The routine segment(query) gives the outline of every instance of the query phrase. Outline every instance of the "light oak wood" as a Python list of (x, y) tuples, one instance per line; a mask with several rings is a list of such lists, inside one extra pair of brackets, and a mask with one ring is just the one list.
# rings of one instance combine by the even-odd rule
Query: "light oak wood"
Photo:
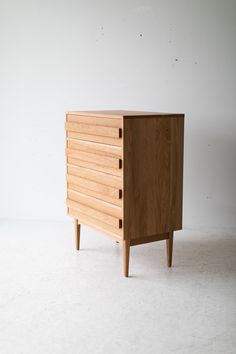
[(118, 138), (114, 138), (95, 135), (86, 134), (78, 132), (71, 131), (67, 131), (67, 136), (69, 139), (82, 140), (94, 142), (96, 142), (108, 145), (122, 146), (122, 138), (116, 139)]
[(173, 240), (173, 232), (182, 228), (183, 163), (184, 137), (184, 114), (148, 112), (122, 111), (90, 111), (88, 112), (66, 112), (66, 123), (67, 195), (68, 214), (77, 220), (79, 224), (83, 223), (103, 232), (118, 242), (122, 241), (124, 265), (124, 275), (128, 277), (130, 247), (157, 241), (166, 240), (167, 256), (167, 266), (172, 266)]
[(76, 219), (74, 219), (74, 225), (75, 233), (75, 237), (76, 249), (79, 250), (80, 248), (80, 224), (78, 224), (78, 220)]
[(121, 128), (114, 127), (110, 127), (98, 125), (93, 124), (95, 125), (85, 123), (81, 123), (67, 122), (65, 125), (66, 130), (71, 131), (87, 134), (115, 138), (119, 139), (122, 135), (121, 130)]
[(124, 275), (126, 277), (128, 277), (129, 273), (129, 264), (130, 248), (130, 240), (124, 240), (123, 243), (123, 259)]
[(123, 174), (122, 167), (122, 162), (121, 160), (117, 160), (119, 168), (108, 167), (105, 167), (95, 162), (87, 161), (82, 160), (69, 157), (68, 156), (67, 161), (68, 165), (87, 168), (90, 169), (97, 171), (103, 172), (120, 177), (121, 178)]
[(102, 200), (97, 199), (82, 193), (69, 190), (68, 191), (68, 199), (73, 200), (79, 203), (94, 209), (101, 211), (105, 214), (107, 214), (120, 219), (122, 218), (122, 208)]
[(172, 266), (172, 262), (173, 246), (173, 231), (169, 232), (169, 237), (166, 241), (167, 257), (167, 263), (168, 267), (171, 267)]
[(109, 116), (107, 117), (103, 116), (99, 116), (91, 114), (92, 115), (86, 114), (79, 114), (75, 113), (75, 114), (71, 112), (67, 114), (66, 118), (67, 116), (66, 122), (82, 123), (94, 125), (99, 125), (103, 126), (112, 127), (122, 128), (122, 121), (121, 117), (120, 117), (114, 116), (116, 117)]
[(92, 153), (98, 155), (122, 158), (122, 148), (117, 146), (102, 144), (89, 141), (79, 140), (72, 140), (68, 139), (67, 146), (70, 149)]
[[(180, 229), (182, 225), (182, 215), (179, 211), (182, 207), (182, 162), (183, 158), (182, 151), (182, 134), (177, 138), (175, 133), (183, 128), (183, 117), (165, 116), (167, 117), (150, 118), (146, 119), (144, 125), (144, 118), (139, 118), (125, 119), (124, 124), (124, 229), (124, 233), (132, 239), (143, 237), (148, 237), (155, 234), (162, 234), (174, 229)], [(178, 169), (174, 166), (181, 165)], [(174, 156), (173, 151), (176, 151)]]
[(83, 188), (99, 193), (102, 197), (99, 199), (103, 199), (102, 196), (106, 196), (110, 198), (120, 199), (121, 197), (121, 190), (117, 188), (108, 186), (88, 179), (79, 177), (72, 175), (67, 175), (67, 182), (79, 186), (83, 186)]
[(82, 185), (82, 183), (78, 185), (79, 184), (68, 183), (68, 190), (82, 193), (82, 194), (93, 197), (99, 200), (100, 200), (122, 207), (122, 198), (121, 200), (122, 195), (120, 192), (120, 195), (118, 189), (117, 191), (118, 194), (117, 194), (120, 199), (114, 198), (111, 197), (103, 193), (100, 193), (96, 191), (88, 189)]
[(82, 167), (78, 166), (73, 167), (75, 166), (68, 165), (68, 174), (86, 179), (99, 183), (100, 183), (106, 186), (114, 187), (118, 189), (122, 189), (122, 179), (116, 176), (114, 176), (98, 171), (96, 171)]
[[(105, 119), (122, 119), (127, 117), (132, 118), (140, 117), (143, 118), (157, 117), (168, 116), (175, 116), (173, 117), (183, 116), (183, 114), (178, 113), (156, 112), (142, 111), (120, 110), (99, 110), (101, 111), (95, 110), (97, 111), (72, 111), (66, 112), (67, 119), (68, 118), (73, 116), (88, 118), (89, 120), (89, 117), (94, 118), (102, 118), (101, 123)], [(101, 125), (105, 125), (107, 124), (103, 124)]]
[(91, 216), (96, 219), (100, 220), (105, 223), (112, 226), (117, 229), (121, 228), (122, 224), (122, 223), (121, 219), (118, 218), (110, 215), (106, 213), (100, 211), (87, 206), (84, 204), (79, 203), (76, 201), (69, 199), (67, 199), (67, 205), (68, 207), (73, 209), (76, 211), (80, 212), (85, 215)]
[(79, 211), (72, 208), (68, 208), (68, 215), (69, 215), (77, 219), (80, 224), (84, 224), (94, 228), (105, 233), (108, 236), (116, 240), (121, 240), (122, 238), (122, 231), (121, 229), (117, 229), (101, 221), (90, 216), (84, 214)]
[(184, 144), (184, 116), (180, 117), (176, 117), (175, 119), (170, 120), (171, 141), (170, 156), (170, 177), (169, 210), (169, 230), (178, 230), (182, 229), (182, 214), (183, 184), (183, 166)]
[(100, 154), (91, 153), (82, 151), (78, 151), (74, 149), (67, 148), (66, 151), (68, 158), (72, 158), (77, 159), (93, 163), (93, 164), (98, 165), (109, 167), (115, 169), (120, 169), (121, 164), (119, 160), (122, 160), (117, 157), (112, 157), (104, 156)]
[(130, 242), (130, 246), (134, 246), (147, 243), (153, 242), (157, 241), (166, 240), (169, 238), (169, 233), (163, 233), (165, 234), (160, 234), (156, 235), (143, 237), (131, 239)]

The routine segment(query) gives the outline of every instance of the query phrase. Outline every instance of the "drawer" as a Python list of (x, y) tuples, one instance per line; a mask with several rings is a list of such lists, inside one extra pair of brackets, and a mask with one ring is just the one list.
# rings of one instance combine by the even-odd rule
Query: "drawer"
[(121, 188), (113, 187), (105, 185), (90, 179), (88, 179), (67, 173), (67, 183), (72, 184), (79, 187), (83, 187), (86, 191), (86, 189), (98, 194), (102, 200), (106, 197), (117, 200), (122, 198), (122, 193)]
[(79, 221), (79, 223), (83, 223), (96, 229), (106, 233), (113, 237), (115, 238), (113, 239), (117, 239), (117, 235), (122, 241), (123, 237), (123, 229), (121, 228), (116, 228), (95, 218), (91, 215), (83, 214), (80, 210), (71, 208), (69, 206), (68, 210), (68, 214)]
[(99, 159), (99, 155), (111, 157), (115, 157), (122, 158), (122, 148), (117, 146), (110, 145), (93, 142), (81, 140), (77, 140), (67, 139), (67, 148), (69, 149), (81, 151), (98, 155)]
[(107, 137), (116, 138), (118, 139), (122, 137), (122, 132), (121, 128), (115, 127), (104, 126), (98, 125), (81, 123), (67, 122), (65, 126), (66, 130), (85, 134), (102, 136), (103, 137)]
[(71, 139), (82, 140), (88, 141), (101, 143), (104, 144), (119, 146), (122, 146), (122, 138), (114, 138), (101, 136), (97, 135), (85, 134), (80, 132), (70, 131), (67, 130), (67, 138)]
[(76, 167), (68, 165), (67, 168), (67, 173), (70, 175), (76, 176), (85, 179), (107, 186), (112, 187), (116, 189), (122, 189), (122, 179), (119, 177), (96, 171), (82, 167)]
[(94, 153), (82, 151), (77, 151), (79, 150), (67, 148), (66, 151), (67, 157), (79, 160), (85, 161), (98, 165), (115, 169), (121, 169), (122, 165), (122, 160), (117, 157), (113, 157), (105, 156)]
[(75, 183), (79, 182), (74, 180), (77, 180), (77, 177), (72, 176), (68, 176), (67, 181), (67, 186), (68, 190), (76, 192), (79, 192), (88, 196), (90, 196), (103, 201), (122, 207), (122, 198), (121, 191), (120, 189), (120, 194), (118, 190), (117, 191), (116, 197), (113, 197), (110, 195), (102, 193), (103, 194), (99, 193), (97, 189), (93, 190), (92, 189), (88, 189), (86, 185), (85, 187), (83, 183), (75, 184)]
[(98, 126), (113, 127), (118, 128), (122, 128), (122, 119), (120, 118), (113, 118), (101, 117), (91, 116), (85, 115), (87, 116), (71, 114), (67, 114), (66, 119), (67, 122), (81, 124), (89, 124)]
[(123, 226), (122, 225), (121, 219), (118, 218), (104, 213), (102, 211), (91, 208), (85, 205), (69, 199), (67, 199), (67, 204), (68, 208), (71, 208), (77, 210), (82, 213), (86, 215), (90, 216), (103, 222), (106, 224), (110, 225), (117, 229), (119, 229)]
[(89, 218), (95, 221), (100, 221), (104, 226), (108, 227), (108, 225), (114, 229), (114, 231), (117, 230), (122, 229), (122, 208), (106, 202), (92, 197), (85, 194), (74, 191), (68, 188), (67, 197), (67, 205), (69, 210), (71, 209), (80, 216)]
[(67, 195), (68, 199), (73, 200), (78, 203), (82, 204), (96, 210), (98, 210), (102, 212), (107, 215), (120, 219), (122, 218), (122, 212), (121, 208), (112, 204), (105, 202), (101, 200), (97, 200), (97, 199), (82, 193), (76, 192), (69, 189)]
[(87, 161), (74, 158), (72, 158), (69, 156), (68, 158), (67, 156), (67, 161), (68, 165), (74, 166), (87, 168), (90, 169), (97, 171), (104, 172), (113, 175), (117, 176), (122, 177), (122, 169), (120, 168), (112, 168), (104, 166), (101, 165), (94, 162)]
[(117, 146), (122, 146), (122, 123), (121, 119), (112, 119), (101, 117), (94, 117), (78, 115), (71, 115), (67, 114), (67, 120), (65, 126), (67, 133), (67, 138), (72, 139), (82, 140)]

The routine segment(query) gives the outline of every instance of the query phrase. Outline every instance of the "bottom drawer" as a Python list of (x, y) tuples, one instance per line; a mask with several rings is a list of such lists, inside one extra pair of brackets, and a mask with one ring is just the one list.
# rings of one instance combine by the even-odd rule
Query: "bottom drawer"
[(77, 210), (81, 213), (92, 217), (97, 220), (101, 220), (100, 221), (113, 227), (116, 229), (121, 229), (122, 227), (122, 220), (114, 216), (105, 213), (99, 210), (95, 209), (92, 208), (73, 200), (69, 199), (67, 199), (67, 206), (77, 211)]
[(87, 225), (92, 227), (107, 234), (111, 236), (115, 239), (120, 238), (118, 239), (123, 239), (123, 230), (118, 228), (117, 229), (112, 226), (90, 216), (83, 214), (80, 210), (69, 207), (68, 210), (68, 214), (74, 218), (77, 219), (79, 223)]

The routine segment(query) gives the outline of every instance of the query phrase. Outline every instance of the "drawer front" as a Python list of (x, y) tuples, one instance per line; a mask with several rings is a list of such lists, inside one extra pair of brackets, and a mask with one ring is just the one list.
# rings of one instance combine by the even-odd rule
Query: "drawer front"
[(122, 222), (122, 208), (118, 206), (114, 205), (92, 197), (82, 193), (77, 192), (69, 188), (68, 187), (67, 198), (67, 203), (68, 211), (69, 215), (77, 215), (78, 219), (85, 222), (92, 226), (97, 227), (98, 224), (103, 228), (102, 230), (109, 233), (110, 232), (119, 236), (121, 236)]
[(110, 145), (93, 142), (80, 140), (74, 140), (68, 139), (67, 142), (67, 148), (69, 149), (76, 150), (103, 156), (114, 157), (122, 158), (122, 148), (117, 146)]
[(115, 200), (121, 199), (121, 189), (113, 187), (108, 186), (94, 181), (86, 178), (82, 178), (74, 175), (68, 174), (67, 175), (67, 182), (77, 186), (81, 186), (87, 190), (95, 192), (99, 194), (101, 200), (106, 200), (102, 197), (108, 197), (112, 199), (117, 199)]
[(117, 165), (115, 168), (107, 166), (108, 167), (98, 164), (95, 162), (84, 160), (73, 158), (69, 156), (68, 155), (67, 160), (68, 165), (73, 166), (82, 167), (93, 170), (107, 173), (113, 175), (117, 176), (122, 177), (122, 174), (121, 163), (119, 163), (119, 167), (121, 168), (117, 168)]
[(71, 131), (67, 131), (67, 137), (70, 139), (83, 140), (87, 141), (96, 142), (104, 144), (112, 145), (117, 146), (122, 146), (122, 138), (116, 139), (118, 138), (107, 137), (96, 135), (86, 134), (79, 132)]
[(87, 224), (116, 237), (122, 237), (123, 233), (122, 225), (123, 213), (122, 191), (123, 187), (123, 183), (122, 158), (123, 154), (122, 139), (122, 119), (114, 119), (72, 115), (67, 115), (66, 129), (67, 141), (66, 147), (67, 167), (67, 200), (68, 214), (77, 218), (79, 222)]
[(101, 137), (106, 137), (117, 138), (117, 139), (121, 138), (121, 128), (96, 125), (80, 123), (67, 122), (66, 125), (66, 130), (85, 134), (103, 136)]
[(67, 114), (67, 122), (71, 122), (79, 124), (88, 124), (101, 126), (110, 127), (122, 128), (122, 120), (119, 118), (111, 118), (103, 117), (87, 116), (71, 114)]
[(121, 190), (116, 192), (115, 197), (114, 197), (109, 194), (100, 193), (97, 188), (95, 190), (86, 188), (88, 186), (84, 186), (84, 181), (79, 182), (74, 180), (78, 178), (73, 176), (68, 176), (67, 181), (68, 182), (67, 186), (68, 190), (79, 192), (85, 195), (93, 197), (99, 200), (105, 201), (105, 202), (122, 207), (122, 199)]
[(88, 152), (80, 151), (73, 149), (67, 148), (66, 153), (68, 158), (72, 158), (75, 163), (75, 160), (80, 160), (92, 163), (95, 165), (99, 165), (99, 166), (111, 168), (115, 170), (123, 168), (122, 167), (122, 161), (120, 158), (116, 157), (110, 157), (97, 154)]
[(122, 146), (122, 123), (121, 119), (113, 119), (97, 117), (93, 117), (77, 115), (67, 115), (67, 120), (65, 126), (67, 133), (67, 137), (72, 139), (76, 139), (113, 145), (116, 146)]
[(105, 223), (104, 223), (98, 219), (94, 218), (93, 216), (81, 213), (78, 209), (68, 208), (68, 214), (73, 217), (79, 220), (80, 223), (83, 223), (108, 234), (114, 237), (114, 239), (123, 239), (122, 229), (117, 229), (112, 226)]
[(70, 175), (76, 176), (85, 179), (107, 186), (112, 187), (118, 189), (122, 189), (122, 181), (120, 177), (115, 176), (111, 175), (101, 172), (96, 171), (82, 167), (78, 166), (78, 167), (68, 165), (67, 169), (67, 173)]

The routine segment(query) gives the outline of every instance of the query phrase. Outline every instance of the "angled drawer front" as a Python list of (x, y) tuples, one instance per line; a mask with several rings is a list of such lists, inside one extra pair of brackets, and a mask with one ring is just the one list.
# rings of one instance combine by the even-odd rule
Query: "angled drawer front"
[(87, 224), (116, 237), (122, 238), (123, 234), (122, 221), (123, 216), (122, 197), (123, 179), (122, 172), (122, 120), (117, 118), (112, 119), (100, 117), (93, 117), (69, 114), (65, 125), (67, 140), (66, 146), (67, 168), (67, 201), (68, 213), (79, 220), (79, 222)]
[(65, 125), (67, 133), (68, 138), (77, 139), (88, 141), (95, 142), (117, 146), (122, 146), (122, 123), (121, 119), (113, 119), (97, 117), (93, 117), (78, 115), (72, 115), (68, 114), (67, 117), (66, 125)]
[(85, 134), (103, 136), (103, 137), (120, 138), (121, 136), (121, 129), (116, 127), (111, 127), (96, 125), (80, 123), (67, 122), (66, 125), (66, 130)]
[(100, 199), (105, 200), (103, 197), (104, 195), (111, 198), (116, 199), (120, 199), (121, 195), (120, 189), (116, 187), (114, 187), (108, 186), (102, 183), (94, 181), (94, 180), (76, 176), (76, 175), (71, 174), (67, 174), (67, 182), (76, 185), (84, 187), (86, 189), (96, 192), (100, 195)]

